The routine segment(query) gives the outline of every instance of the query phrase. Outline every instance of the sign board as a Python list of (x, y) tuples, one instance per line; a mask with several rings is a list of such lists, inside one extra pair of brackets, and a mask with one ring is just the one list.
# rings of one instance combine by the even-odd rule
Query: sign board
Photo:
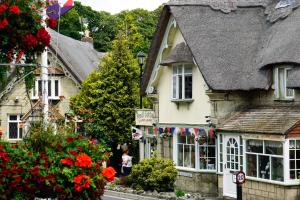
[(155, 114), (153, 110), (150, 110), (143, 109), (139, 110), (136, 110), (135, 115), (135, 119), (136, 125), (141, 126), (153, 126), (153, 123), (155, 123)]
[(132, 139), (134, 140), (138, 140), (142, 138), (143, 136), (143, 134), (141, 130), (134, 127), (132, 127)]
[(179, 173), (179, 176), (190, 177), (191, 177), (192, 179), (193, 175), (192, 173), (179, 171), (178, 175)]
[(243, 171), (237, 171), (239, 172), (235, 172), (233, 175), (233, 182), (237, 184), (241, 184), (245, 183), (245, 177), (246, 179), (245, 174)]

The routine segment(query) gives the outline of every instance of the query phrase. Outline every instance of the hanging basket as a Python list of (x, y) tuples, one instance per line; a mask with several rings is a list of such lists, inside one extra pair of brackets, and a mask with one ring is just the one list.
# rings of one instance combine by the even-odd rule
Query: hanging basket
[(0, 39), (1, 43), (0, 48), (0, 58), (2, 58), (2, 63), (4, 58), (7, 63), (8, 63), (24, 54), (24, 53), (33, 55), (37, 53), (43, 52), (46, 46), (50, 45), (50, 36), (46, 29), (41, 25), (42, 19), (41, 14), (46, 5), (44, 4), (42, 0), (2, 0), (0, 3)]

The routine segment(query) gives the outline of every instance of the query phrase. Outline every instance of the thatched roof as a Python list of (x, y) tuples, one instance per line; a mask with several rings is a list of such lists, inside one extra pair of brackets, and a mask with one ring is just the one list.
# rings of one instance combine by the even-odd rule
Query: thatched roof
[[(300, 63), (300, 12), (298, 0), (291, 6), (279, 9), (274, 9), (279, 0), (172, 0), (164, 7), (150, 51), (146, 67), (143, 85), (143, 91), (145, 91), (151, 75), (164, 32), (171, 15), (173, 15), (182, 34), (206, 82), (211, 89), (216, 90), (237, 90), (270, 89), (272, 78), (271, 74), (272, 72), (270, 65), (282, 63)], [(293, 82), (293, 87), (300, 87), (300, 82), (297, 83)], [(299, 71), (296, 76), (300, 78)]]
[(170, 65), (176, 63), (193, 63), (193, 57), (189, 48), (183, 41), (182, 43), (178, 44), (170, 53), (167, 58), (160, 63), (162, 65)]
[(100, 61), (100, 58), (105, 54), (96, 51), (91, 43), (79, 41), (69, 37), (63, 35), (58, 33), (54, 30), (48, 29), (50, 33), (51, 37), (50, 49), (55, 52), (57, 51), (58, 56), (68, 69), (68, 70), (78, 81), (80, 83), (86, 78), (88, 74), (92, 72), (93, 69), (96, 69)]

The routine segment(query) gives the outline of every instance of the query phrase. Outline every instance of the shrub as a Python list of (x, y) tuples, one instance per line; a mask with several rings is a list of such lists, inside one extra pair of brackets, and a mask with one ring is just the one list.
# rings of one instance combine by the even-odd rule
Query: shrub
[[(6, 142), (0, 141), (0, 199), (32, 199), (36, 196), (41, 197), (56, 197), (59, 199), (100, 199), (104, 191), (105, 179), (111, 182), (115, 173), (112, 168), (103, 169), (101, 163), (109, 159), (108, 149), (80, 135), (70, 133), (66, 135), (62, 134), (56, 134), (59, 144), (52, 134), (55, 133), (45, 129), (38, 134), (33, 131), (31, 136), (27, 139), (25, 144), (21, 143), (13, 146)], [(54, 143), (48, 144), (46, 134), (49, 140)]]
[(176, 190), (175, 193), (176, 197), (182, 197), (186, 194), (180, 189)]
[(174, 190), (174, 183), (176, 179), (177, 173), (174, 163), (170, 160), (160, 159), (155, 155), (154, 157), (146, 159), (140, 162), (136, 165), (134, 165), (131, 173), (127, 179), (127, 184), (135, 189), (142, 189), (146, 191), (151, 190), (151, 191), (155, 190), (159, 192), (165, 192)]

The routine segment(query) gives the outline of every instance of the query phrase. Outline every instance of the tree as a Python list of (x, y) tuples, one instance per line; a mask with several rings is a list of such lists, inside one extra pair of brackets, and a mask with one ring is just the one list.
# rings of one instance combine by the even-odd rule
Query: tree
[(81, 40), (81, 37), (80, 32), (82, 31), (82, 27), (80, 21), (80, 16), (77, 11), (76, 9), (73, 9), (61, 17), (60, 22), (60, 28), (59, 30), (61, 34), (71, 37), (77, 40)]
[(138, 66), (136, 61), (129, 48), (128, 42), (125, 38), (124, 34), (119, 34), (118, 39), (113, 42), (112, 52), (107, 54), (101, 61), (99, 70), (92, 72), (82, 84), (82, 89), (79, 94), (72, 98), (70, 104), (72, 110), (78, 115), (88, 122), (86, 127), (88, 134), (96, 138), (100, 141), (110, 144), (111, 147), (120, 143), (131, 142), (131, 126), (134, 122), (134, 110), (137, 106), (138, 88)]

